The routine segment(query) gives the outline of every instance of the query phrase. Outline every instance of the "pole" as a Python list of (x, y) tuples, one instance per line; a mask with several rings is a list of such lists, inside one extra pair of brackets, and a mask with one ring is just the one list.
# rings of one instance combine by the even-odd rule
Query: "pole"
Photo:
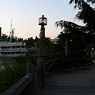
[(40, 49), (39, 60), (38, 64), (39, 62), (39, 65), (42, 70), (42, 84), (44, 87), (45, 79), (45, 29), (44, 25), (41, 25), (40, 40), (41, 38)]
[(68, 50), (67, 46), (68, 42), (67, 44), (67, 40), (66, 38), (66, 43), (65, 50), (66, 58), (67, 56), (67, 48)]
[(41, 28), (40, 37), (41, 38), (40, 49), (41, 56), (44, 56), (44, 52), (45, 44), (45, 28), (42, 24)]

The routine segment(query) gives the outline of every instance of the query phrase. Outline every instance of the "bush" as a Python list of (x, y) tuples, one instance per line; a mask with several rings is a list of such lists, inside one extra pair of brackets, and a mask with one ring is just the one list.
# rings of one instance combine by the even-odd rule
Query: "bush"
[(12, 65), (12, 66), (8, 64), (6, 64), (4, 65), (4, 69), (0, 70), (0, 90), (4, 91), (5, 90), (7, 89), (11, 86), (21, 78), (26, 74), (26, 64), (22, 64), (16, 63)]
[(27, 64), (31, 63), (37, 66), (37, 59), (39, 58), (35, 57), (17, 57), (19, 58), (14, 59), (16, 58), (13, 59), (9, 58), (2, 59), (2, 64), (0, 64), (4, 66), (4, 69), (0, 70), (0, 91), (5, 91), (6, 90), (20, 79), (26, 74), (27, 66), (26, 68)]

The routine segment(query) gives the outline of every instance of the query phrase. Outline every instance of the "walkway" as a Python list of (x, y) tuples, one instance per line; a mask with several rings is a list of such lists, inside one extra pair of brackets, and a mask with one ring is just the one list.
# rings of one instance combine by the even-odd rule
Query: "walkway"
[(40, 95), (95, 95), (95, 66), (94, 68), (87, 70), (79, 71), (68, 73), (56, 73), (49, 76), (48, 77), (46, 81), (46, 83), (45, 87), (41, 90)]

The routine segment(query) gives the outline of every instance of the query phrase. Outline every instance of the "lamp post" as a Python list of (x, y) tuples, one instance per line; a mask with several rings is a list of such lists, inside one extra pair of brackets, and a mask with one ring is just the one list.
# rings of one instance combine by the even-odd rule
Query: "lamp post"
[(68, 43), (66, 38), (66, 44), (65, 49), (66, 59), (67, 57), (68, 52), (67, 49), (68, 49), (67, 45)]
[(41, 28), (40, 32), (41, 30), (40, 35), (41, 42), (40, 45), (40, 50), (38, 63), (40, 67), (40, 69), (41, 67), (43, 72), (42, 75), (42, 80), (43, 84), (42, 82), (43, 86), (45, 82), (45, 27), (43, 26), (47, 25), (47, 18), (43, 17), (45, 16), (43, 14), (42, 17), (39, 18), (39, 25), (41, 25)]
[(44, 53), (45, 43), (45, 27), (43, 26), (47, 25), (47, 18), (43, 17), (45, 16), (43, 14), (42, 17), (39, 18), (39, 25), (41, 25), (41, 29), (40, 36), (41, 40), (40, 47), (40, 52), (43, 57)]
[(66, 35), (65, 44), (65, 55), (67, 59), (68, 53), (68, 44), (67, 37), (67, 33), (66, 31)]

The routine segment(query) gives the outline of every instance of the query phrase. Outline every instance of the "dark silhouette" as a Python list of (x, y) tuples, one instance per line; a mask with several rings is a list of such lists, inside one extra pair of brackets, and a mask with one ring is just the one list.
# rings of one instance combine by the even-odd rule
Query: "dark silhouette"
[[(66, 44), (65, 39), (68, 43), (67, 45), (68, 49), (67, 47), (68, 51), (66, 52), (70, 53), (70, 57), (72, 53), (74, 55), (76, 56), (77, 54), (80, 55), (76, 57), (82, 56), (81, 57), (85, 56), (84, 55), (88, 56), (88, 55), (85, 54), (89, 54), (89, 55), (90, 58), (91, 47), (92, 49), (95, 45), (95, 10), (86, 2), (82, 0), (71, 0), (70, 3), (74, 2), (75, 4), (75, 6), (74, 7), (79, 9), (80, 11), (76, 14), (76, 18), (80, 20), (82, 20), (85, 25), (84, 26), (80, 26), (72, 22), (68, 21), (61, 20), (56, 22), (57, 23), (55, 23), (57, 27), (61, 27), (61, 29), (63, 29), (61, 33), (59, 34), (58, 38), (58, 42), (61, 43), (61, 46), (65, 47)], [(65, 42), (65, 44), (62, 43)], [(92, 3), (94, 3), (93, 1)]]

